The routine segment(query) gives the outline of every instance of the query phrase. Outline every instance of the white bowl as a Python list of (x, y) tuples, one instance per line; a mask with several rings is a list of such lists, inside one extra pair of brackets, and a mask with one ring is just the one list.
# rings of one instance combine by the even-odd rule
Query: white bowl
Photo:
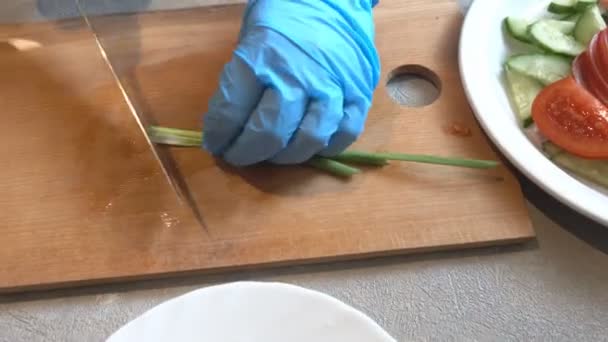
[(396, 341), (369, 317), (336, 299), (316, 291), (281, 283), (247, 282), (237, 282), (223, 285), (213, 286), (197, 290), (168, 301), (152, 309), (124, 326), (109, 338), (107, 342), (131, 342), (136, 341), (157, 342), (182, 342), (191, 341), (220, 342), (334, 342), (338, 341), (361, 342), (392, 342)]
[(479, 122), (490, 138), (500, 150), (520, 171), (550, 194), (568, 206), (604, 225), (608, 225), (608, 193), (605, 188), (587, 182), (558, 167), (541, 152), (538, 143), (529, 138), (519, 126), (503, 81), (502, 68), (506, 57), (513, 53), (506, 41), (502, 28), (504, 17), (512, 15), (531, 17), (537, 16), (544, 12), (550, 2), (546, 0), (537, 1), (527, 0), (475, 0), (469, 9), (461, 33), (459, 55), (460, 71), (465, 92)]

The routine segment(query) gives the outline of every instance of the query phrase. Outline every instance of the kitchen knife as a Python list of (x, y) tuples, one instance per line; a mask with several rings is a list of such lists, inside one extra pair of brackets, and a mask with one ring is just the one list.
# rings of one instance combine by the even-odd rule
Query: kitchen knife
[(152, 120), (140, 109), (134, 96), (128, 92), (127, 88), (119, 76), (109, 54), (103, 44), (91, 20), (82, 6), (79, 0), (75, 0), (78, 11), (93, 36), (104, 61), (111, 73), (132, 115), (144, 136), (149, 147), (160, 167), (165, 177), (177, 196), (178, 200), (181, 204), (185, 203), (191, 210), (195, 218), (202, 227), (206, 229), (206, 225), (202, 214), (184, 178), (179, 171), (176, 163), (169, 152), (162, 149), (152, 142), (148, 134), (147, 128), (152, 124)]

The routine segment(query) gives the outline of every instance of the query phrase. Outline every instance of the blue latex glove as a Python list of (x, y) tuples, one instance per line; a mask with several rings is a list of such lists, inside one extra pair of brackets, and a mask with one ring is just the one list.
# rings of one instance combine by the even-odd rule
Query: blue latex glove
[(374, 90), (379, 80), (380, 64), (374, 44), (374, 29), (372, 10), (377, 0), (250, 0), (244, 15), (239, 42), (232, 59), (223, 70), (219, 88), (210, 101), (209, 109), (204, 118), (204, 148), (216, 156), (222, 156), (230, 165), (245, 166), (264, 161), (279, 164), (303, 163), (315, 155), (334, 156), (349, 147), (362, 133)]

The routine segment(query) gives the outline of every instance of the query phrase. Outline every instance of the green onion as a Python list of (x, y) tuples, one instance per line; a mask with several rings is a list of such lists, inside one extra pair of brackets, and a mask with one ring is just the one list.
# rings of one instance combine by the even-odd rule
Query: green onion
[(333, 160), (349, 163), (354, 163), (371, 165), (378, 166), (384, 166), (388, 164), (388, 160), (380, 155), (373, 153), (364, 152), (356, 151), (346, 151), (336, 156), (332, 157)]
[(351, 167), (338, 161), (322, 157), (312, 157), (306, 164), (316, 168), (327, 172), (340, 177), (350, 177), (360, 172), (360, 170), (356, 168)]
[(174, 146), (191, 147), (201, 146), (202, 142), (202, 133), (193, 131), (161, 127), (155, 126), (151, 126), (148, 130), (150, 138), (154, 143), (170, 145)]
[(356, 154), (360, 159), (368, 158), (371, 160), (375, 159), (379, 160), (398, 161), (405, 161), (421, 163), (436, 164), (461, 167), (482, 169), (493, 168), (499, 165), (499, 163), (495, 161), (487, 160), (452, 158), (424, 155), (396, 153), (374, 153), (355, 151), (351, 151), (350, 154)]
[[(394, 153), (376, 153), (350, 150), (330, 158), (314, 157), (306, 163), (311, 166), (328, 172), (341, 177), (349, 177), (360, 172), (360, 170), (349, 166), (343, 163), (354, 163), (378, 166), (388, 165), (388, 161), (403, 161), (480, 169), (485, 169), (497, 167), (500, 163), (490, 160), (486, 160), (440, 157), (436, 156), (414, 154)], [(203, 136), (202, 132), (155, 126), (151, 126), (148, 130), (150, 138), (154, 143), (186, 147), (201, 147)]]
[[(179, 129), (154, 126), (151, 126), (148, 130), (150, 138), (153, 143), (164, 144), (173, 146), (190, 147), (197, 147), (202, 145), (202, 139), (203, 135), (199, 132)], [(349, 166), (338, 161), (320, 157), (314, 157), (305, 164), (342, 178), (349, 177), (360, 172), (360, 170)]]

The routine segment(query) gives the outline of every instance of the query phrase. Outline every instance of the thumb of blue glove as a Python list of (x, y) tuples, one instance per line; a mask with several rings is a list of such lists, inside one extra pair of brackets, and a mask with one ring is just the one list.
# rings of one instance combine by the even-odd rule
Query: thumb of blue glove
[(266, 161), (279, 164), (302, 163), (315, 155), (332, 156), (341, 152), (357, 140), (363, 130), (374, 90), (379, 80), (380, 62), (373, 42), (374, 34), (372, 8), (376, 1), (368, 0), (250, 0), (245, 11), (239, 42), (232, 59), (225, 67), (221, 75), (219, 88), (211, 99), (203, 121), (204, 147), (213, 154), (222, 156), (229, 164), (244, 166)]

